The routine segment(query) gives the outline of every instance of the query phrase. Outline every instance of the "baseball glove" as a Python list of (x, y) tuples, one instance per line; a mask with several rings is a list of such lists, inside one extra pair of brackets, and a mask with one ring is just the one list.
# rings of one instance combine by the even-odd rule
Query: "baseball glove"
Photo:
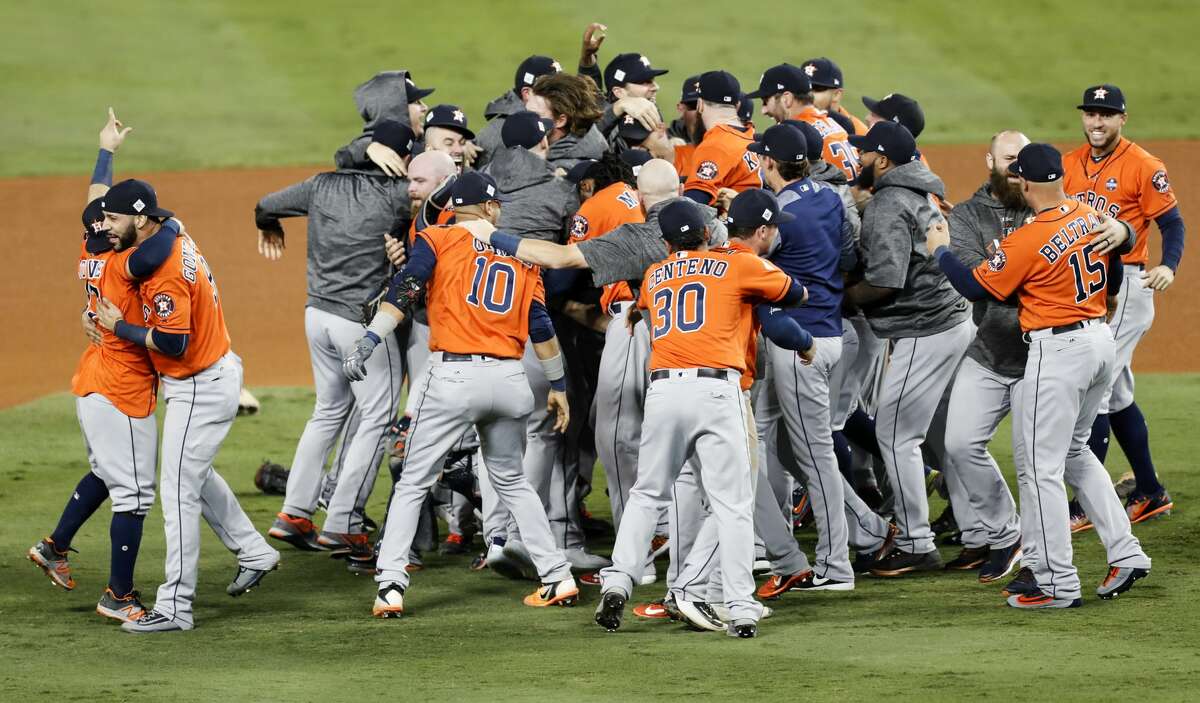
[(265, 460), (256, 472), (254, 481), (257, 488), (267, 495), (285, 495), (289, 474), (289, 470), (280, 465)]

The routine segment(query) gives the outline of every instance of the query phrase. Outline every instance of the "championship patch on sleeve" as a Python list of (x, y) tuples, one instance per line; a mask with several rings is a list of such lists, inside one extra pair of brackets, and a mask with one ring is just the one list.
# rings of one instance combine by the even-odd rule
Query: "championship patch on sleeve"
[(712, 180), (717, 177), (719, 170), (717, 164), (710, 160), (705, 160), (698, 165), (696, 172), (697, 179), (706, 180)]
[(987, 261), (989, 270), (993, 272), (999, 272), (1004, 268), (1007, 262), (1007, 258), (1006, 255), (1002, 249), (997, 248), (994, 252), (991, 253)]
[(573, 238), (579, 239), (583, 238), (587, 235), (589, 224), (587, 218), (578, 214), (577, 214), (573, 216), (570, 227), (570, 233)]
[(1170, 190), (1170, 186), (1167, 175), (1166, 170), (1158, 170), (1152, 175), (1151, 182), (1154, 188), (1160, 193), (1166, 194)]
[(171, 296), (164, 292), (156, 294), (152, 300), (152, 304), (153, 310), (157, 317), (164, 320), (170, 317), (175, 310), (175, 305)]

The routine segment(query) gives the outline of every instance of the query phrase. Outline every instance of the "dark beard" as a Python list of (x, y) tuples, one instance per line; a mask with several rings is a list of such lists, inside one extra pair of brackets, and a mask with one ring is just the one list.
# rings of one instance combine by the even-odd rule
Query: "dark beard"
[(875, 183), (876, 178), (875, 171), (875, 166), (873, 162), (870, 166), (863, 166), (858, 175), (855, 183), (860, 190), (871, 190)]
[(991, 193), (1001, 204), (1005, 208), (1009, 210), (1022, 210), (1028, 207), (1021, 191), (1019, 183), (1011, 183), (1005, 174), (993, 169), (989, 179), (989, 189)]

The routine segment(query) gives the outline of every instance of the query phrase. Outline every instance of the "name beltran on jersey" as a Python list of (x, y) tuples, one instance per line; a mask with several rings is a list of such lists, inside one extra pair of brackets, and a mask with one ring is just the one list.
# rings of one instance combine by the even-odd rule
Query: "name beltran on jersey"
[(1087, 213), (1086, 217), (1078, 217), (1072, 220), (1062, 227), (1049, 238), (1048, 243), (1039, 248), (1039, 252), (1048, 263), (1052, 264), (1079, 239), (1090, 232), (1101, 220), (1093, 213)]
[(729, 264), (725, 261), (710, 259), (684, 258), (660, 264), (653, 272), (648, 282), (648, 288), (652, 290), (659, 285), (675, 278), (686, 276), (707, 276), (717, 278), (724, 278)]

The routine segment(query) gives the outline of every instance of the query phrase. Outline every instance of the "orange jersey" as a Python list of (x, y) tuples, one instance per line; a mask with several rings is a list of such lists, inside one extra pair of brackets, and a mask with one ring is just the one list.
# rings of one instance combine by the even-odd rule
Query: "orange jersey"
[(464, 354), (478, 354), (501, 358), (522, 358), (529, 335), (529, 310), (534, 300), (545, 303), (545, 293), (539, 267), (496, 252), (473, 238), (469, 231), (456, 225), (437, 225), (417, 233), (434, 251), (437, 261), (426, 290), (426, 304), (430, 326), (430, 350)]
[[(756, 317), (751, 313), (751, 324), (746, 342), (745, 353), (746, 371), (740, 376), (740, 386), (743, 391), (749, 390), (754, 383), (757, 363), (757, 345), (758, 337), (761, 326)], [(713, 250), (724, 253), (749, 255), (759, 258), (750, 248), (739, 241), (730, 240), (726, 245)]]
[(741, 129), (727, 124), (720, 124), (707, 131), (702, 141), (695, 149), (690, 170), (684, 185), (684, 190), (698, 190), (709, 194), (714, 200), (719, 189), (730, 188), (739, 192), (747, 189), (763, 187), (756, 155), (746, 150), (755, 135), (752, 128)]
[[(97, 324), (102, 336), (102, 345), (88, 344), (78, 363), (72, 382), (72, 393), (81, 397), (94, 393), (100, 393), (125, 415), (140, 418), (150, 415), (156, 407), (157, 378), (146, 348), (122, 339)], [(85, 243), (81, 248), (78, 276), (85, 286), (87, 311), (94, 321), (98, 298), (103, 297), (118, 307), (126, 321), (141, 324), (143, 320), (141, 299), (138, 294), (137, 285), (126, 273), (126, 262), (135, 249), (131, 248), (119, 253), (110, 251), (89, 255)]]
[[(454, 212), (452, 206), (448, 202), (447, 206), (438, 213), (436, 224), (440, 225), (447, 224), (454, 218)], [(415, 217), (410, 223), (408, 235), (408, 245), (410, 248), (414, 245), (417, 232), (416, 227), (417, 221)]]
[(836, 108), (837, 113), (844, 116), (850, 120), (854, 128), (854, 135), (865, 135), (868, 131), (867, 125), (861, 120), (851, 113), (842, 105), (837, 105)]
[(1177, 205), (1177, 199), (1170, 185), (1163, 162), (1122, 136), (1113, 152), (1098, 162), (1091, 158), (1090, 147), (1086, 144), (1063, 156), (1064, 188), (1068, 195), (1111, 217), (1129, 222), (1138, 236), (1131, 252), (1123, 257), (1123, 263), (1145, 265), (1148, 259), (1148, 232), (1150, 222)]
[(229, 351), (231, 345), (215, 280), (207, 262), (190, 236), (180, 234), (167, 261), (153, 274), (141, 283), (140, 290), (144, 323), (165, 332), (190, 335), (183, 356), (174, 357), (151, 351), (150, 357), (159, 373), (175, 378), (187, 378), (211, 366)]
[(767, 260), (726, 249), (722, 250), (676, 252), (645, 270), (638, 306), (648, 310), (652, 348), (649, 369), (708, 367), (732, 369), (747, 374), (747, 342), (753, 326), (753, 304), (764, 301), (778, 301), (788, 293), (792, 283), (791, 278)]
[[(643, 223), (645, 219), (637, 192), (621, 181), (610, 185), (596, 193), (581, 205), (570, 225), (570, 237), (573, 242), (585, 241), (605, 234), (623, 224), (630, 223)], [(604, 286), (600, 303), (603, 310), (607, 310), (612, 303), (634, 299), (626, 282), (618, 282)]]
[(850, 181), (856, 179), (859, 168), (858, 156), (854, 148), (850, 145), (846, 131), (825, 112), (812, 105), (807, 105), (791, 118), (811, 124), (823, 138), (822, 159), (842, 170)]
[(1109, 256), (1094, 254), (1090, 245), (1094, 235), (1091, 231), (1100, 223), (1100, 213), (1084, 204), (1068, 200), (1061, 205), (1039, 213), (1031, 222), (1019, 228), (1001, 241), (1000, 247), (974, 270), (974, 276), (983, 287), (1004, 300), (1016, 293), (1018, 297), (1020, 326), (1025, 331), (1062, 326), (1083, 320), (1102, 317), (1106, 314), (1106, 292), (1108, 276), (1122, 274), (1108, 271)]
[(675, 145), (674, 154), (674, 165), (677, 173), (681, 175), (681, 179), (686, 179), (687, 175), (692, 173), (692, 167), (694, 163), (694, 157), (697, 145), (693, 144)]

